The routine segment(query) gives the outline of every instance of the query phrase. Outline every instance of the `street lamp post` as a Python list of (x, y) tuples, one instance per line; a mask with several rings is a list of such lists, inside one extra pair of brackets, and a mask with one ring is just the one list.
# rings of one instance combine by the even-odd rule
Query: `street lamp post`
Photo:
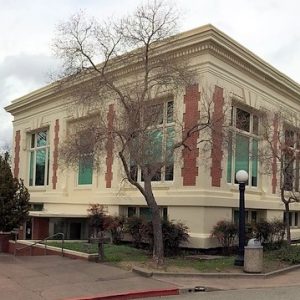
[(238, 256), (235, 260), (234, 264), (238, 266), (243, 266), (244, 264), (244, 257), (245, 235), (245, 186), (248, 179), (248, 173), (244, 170), (239, 170), (236, 174), (236, 179), (239, 184), (239, 232), (238, 230), (239, 241)]

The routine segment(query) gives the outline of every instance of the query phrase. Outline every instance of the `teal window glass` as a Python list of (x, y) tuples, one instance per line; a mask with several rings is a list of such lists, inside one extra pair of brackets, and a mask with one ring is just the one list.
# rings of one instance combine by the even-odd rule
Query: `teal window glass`
[(155, 130), (150, 132), (150, 136), (149, 159), (152, 161), (149, 163), (155, 162), (153, 163), (161, 162), (162, 158), (162, 150), (163, 134), (161, 130)]
[(39, 132), (36, 134), (37, 138), (37, 147), (45, 146), (47, 143), (47, 131), (43, 131)]
[(35, 185), (37, 186), (41, 186), (45, 185), (45, 179), (46, 161), (46, 149), (41, 149), (43, 150), (38, 150), (36, 151), (36, 155), (35, 174)]
[(174, 127), (168, 127), (167, 130), (166, 145), (166, 149), (165, 153), (166, 157), (165, 176), (165, 180), (168, 181), (170, 181), (174, 179), (174, 152), (173, 148), (174, 146), (175, 132)]
[(232, 150), (232, 135), (233, 134), (229, 133), (228, 151), (228, 155), (227, 168), (227, 182), (230, 183), (232, 182), (232, 153), (233, 155)]
[(29, 174), (29, 185), (31, 186), (33, 185), (33, 181), (34, 167), (35, 163), (34, 154), (35, 154), (34, 152), (30, 152), (30, 159)]
[(240, 170), (244, 170), (248, 172), (249, 172), (249, 138), (245, 136), (237, 134), (236, 137), (236, 145), (235, 164), (235, 173)]
[[(128, 162), (130, 169), (131, 179), (138, 181), (144, 181), (144, 177), (148, 174), (152, 176), (151, 181), (170, 181), (174, 179), (174, 156), (173, 158), (175, 134), (173, 123), (174, 121), (174, 100), (169, 101), (158, 103), (156, 102), (152, 105), (147, 106), (142, 117), (144, 125), (148, 128), (147, 136), (142, 138), (142, 139), (136, 148), (134, 140), (130, 146), (130, 161)], [(135, 160), (135, 152), (139, 153), (138, 154)], [(137, 159), (141, 157), (145, 159)]]
[(230, 124), (232, 129), (230, 133), (229, 132), (228, 146), (227, 167), (226, 172), (227, 183), (237, 183), (235, 177), (237, 171), (244, 170), (248, 172), (249, 176), (248, 185), (253, 186), (258, 186), (258, 145), (259, 123), (259, 117), (254, 113), (232, 106), (231, 115), (231, 120)]
[(84, 158), (86, 159), (81, 159), (79, 163), (78, 176), (78, 183), (79, 185), (83, 185), (92, 184), (93, 166), (93, 162), (92, 158)]
[(30, 143), (29, 166), (29, 186), (44, 186), (49, 184), (49, 178), (50, 160), (49, 155), (48, 134), (48, 130), (43, 130), (38, 132), (37, 132), (30, 135)]
[[(156, 165), (162, 162), (162, 151), (163, 139), (163, 135), (161, 130), (154, 130), (149, 132), (149, 142), (147, 146), (147, 151), (148, 163), (155, 172), (155, 168), (157, 168), (156, 172), (155, 173), (152, 178), (152, 181), (161, 181), (161, 167), (160, 167)], [(143, 179), (143, 173), (142, 175), (142, 181)]]
[(252, 171), (251, 182), (252, 186), (257, 186), (257, 182), (258, 166), (258, 141), (254, 139), (252, 141), (252, 158), (251, 156), (252, 164)]

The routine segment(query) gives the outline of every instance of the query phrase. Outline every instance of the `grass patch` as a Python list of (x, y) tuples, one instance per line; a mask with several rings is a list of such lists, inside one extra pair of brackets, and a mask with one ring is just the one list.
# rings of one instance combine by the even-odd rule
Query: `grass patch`
[(168, 269), (175, 269), (174, 266), (180, 269), (193, 269), (197, 271), (204, 272), (222, 272), (227, 270), (230, 268), (234, 268), (233, 264), (234, 262), (234, 257), (224, 257), (216, 259), (204, 260), (197, 260), (187, 259), (183, 257), (179, 258), (167, 258), (166, 261), (166, 265)]
[[(201, 257), (193, 257), (190, 255), (186, 256), (178, 256), (170, 258), (166, 258), (163, 270), (170, 272), (201, 272), (206, 273), (219, 272), (230, 273), (243, 272), (243, 268), (234, 265), (235, 256), (223, 257), (219, 257), (215, 259), (201, 259)], [(141, 249), (137, 249), (127, 245), (118, 245), (104, 244), (105, 261), (107, 262), (129, 270), (134, 266), (138, 266), (150, 269), (154, 269), (151, 258), (151, 254), (147, 251)], [(286, 267), (294, 263), (300, 263), (300, 247), (294, 246), (286, 248), (286, 247), (279, 250), (267, 251), (264, 252), (263, 268), (263, 272), (266, 273)], [(98, 253), (97, 244), (91, 244), (87, 248), (86, 243), (78, 242), (65, 242), (63, 248), (86, 253)], [(48, 245), (61, 248), (61, 242), (48, 242)]]
[[(150, 258), (146, 250), (137, 249), (127, 245), (117, 245), (105, 244), (104, 246), (105, 260), (108, 262), (115, 262), (113, 263), (124, 261), (144, 262)], [(85, 243), (79, 242), (64, 242), (64, 249), (67, 249), (80, 252), (92, 254), (90, 253), (97, 253), (98, 249), (97, 244), (90, 244), (88, 248)], [(56, 247), (61, 248), (61, 242), (49, 242), (48, 245)]]

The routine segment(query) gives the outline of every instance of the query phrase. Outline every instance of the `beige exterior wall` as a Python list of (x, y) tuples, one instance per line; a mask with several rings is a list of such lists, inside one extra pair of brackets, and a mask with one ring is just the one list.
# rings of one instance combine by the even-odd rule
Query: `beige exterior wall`
[[(55, 121), (59, 119), (59, 141), (64, 140), (66, 134), (68, 117), (66, 108), (64, 104), (66, 97), (57, 95), (51, 91), (51, 87), (46, 87), (14, 101), (6, 109), (14, 115), (14, 133), (19, 130), (21, 135), (20, 150), (20, 170), (19, 175), (28, 185), (29, 169), (29, 133), (41, 128), (48, 128), (50, 141), (50, 158), (49, 185), (45, 187), (33, 187), (29, 188), (32, 203), (44, 203), (44, 209), (40, 212), (32, 212), (32, 216), (61, 217), (83, 217), (87, 215), (87, 209), (90, 203), (100, 203), (106, 206), (110, 214), (118, 214), (124, 212), (126, 206), (144, 206), (145, 202), (140, 193), (122, 181), (122, 172), (118, 158), (114, 156), (112, 188), (105, 188), (105, 168), (104, 164), (97, 174), (93, 173), (93, 184), (89, 186), (78, 186), (77, 181), (77, 173), (59, 165), (57, 176), (58, 180), (56, 189), (52, 189), (54, 136)], [(224, 89), (225, 103), (233, 101), (260, 111), (263, 106), (275, 111), (282, 106), (300, 114), (300, 87), (289, 79), (220, 32), (212, 27), (203, 27), (179, 36), (178, 43), (190, 57), (191, 66), (197, 70), (199, 87), (207, 89), (216, 85)], [(226, 150), (222, 161), (222, 175), (220, 187), (212, 187), (210, 170), (211, 162), (210, 152), (205, 154), (200, 153), (197, 161), (198, 173), (195, 186), (183, 186), (181, 173), (182, 159), (180, 150), (177, 154), (174, 172), (174, 181), (162, 183), (153, 183), (155, 196), (160, 206), (168, 208), (169, 219), (182, 221), (190, 228), (190, 247), (205, 248), (214, 247), (218, 244), (210, 238), (211, 229), (219, 220), (233, 220), (233, 210), (238, 208), (238, 186), (234, 184), (228, 184), (226, 180), (227, 156)], [(258, 211), (268, 219), (283, 218), (283, 207), (278, 194), (272, 194), (271, 176), (259, 172), (258, 187), (246, 187), (246, 208)], [(184, 90), (174, 98), (176, 115), (181, 122), (185, 111), (184, 100)], [(300, 238), (300, 229), (292, 228), (292, 234), (293, 238)], [(291, 210), (300, 211), (300, 204), (293, 204)], [(184, 46), (199, 49), (189, 53)], [(200, 47), (208, 41), (212, 48)]]

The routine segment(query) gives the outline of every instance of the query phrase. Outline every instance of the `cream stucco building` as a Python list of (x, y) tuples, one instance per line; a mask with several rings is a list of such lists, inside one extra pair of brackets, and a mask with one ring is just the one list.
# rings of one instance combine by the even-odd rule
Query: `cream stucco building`
[[(204, 86), (214, 87), (211, 95), (215, 116), (228, 102), (232, 107), (232, 131), (236, 136), (235, 151), (225, 150), (218, 139), (213, 140), (213, 146), (205, 163), (200, 150), (188, 155), (180, 151), (179, 159), (175, 161), (173, 169), (154, 184), (154, 192), (163, 215), (167, 216), (172, 220), (182, 220), (190, 229), (190, 247), (208, 248), (216, 246), (209, 236), (212, 228), (220, 219), (235, 220), (238, 209), (238, 187), (234, 180), (235, 171), (241, 168), (249, 170), (250, 179), (246, 191), (247, 222), (251, 222), (263, 219), (283, 218), (284, 207), (279, 197), (278, 178), (275, 167), (269, 175), (262, 172), (259, 162), (255, 159), (249, 160), (249, 152), (255, 152), (260, 147), (259, 130), (261, 118), (259, 113), (263, 106), (276, 112), (280, 106), (300, 114), (300, 86), (289, 78), (211, 25), (207, 25), (178, 35), (177, 39), (168, 45), (168, 51), (175, 51), (178, 56), (188, 56), (192, 67), (198, 72), (198, 82), (187, 87), (163, 104), (164, 111), (172, 107), (183, 124), (197, 120), (201, 111), (201, 91)], [(148, 212), (142, 195), (132, 187), (123, 183), (118, 159), (108, 147), (104, 166), (99, 173), (85, 170), (72, 171), (59, 166), (58, 153), (59, 146), (66, 136), (68, 120), (63, 94), (57, 92), (54, 83), (13, 101), (6, 109), (14, 118), (14, 156), (13, 169), (15, 176), (23, 178), (30, 191), (32, 207), (30, 214), (32, 220), (24, 225), (20, 238), (42, 238), (63, 230), (69, 239), (87, 239), (88, 230), (86, 222), (88, 204), (93, 203), (100, 203), (106, 206), (109, 214), (138, 215), (147, 215)], [(291, 208), (292, 238), (299, 238), (298, 217), (299, 204), (293, 204)], [(242, 128), (238, 128), (236, 121), (241, 114), (249, 122)], [(109, 108), (108, 117), (112, 113)]]

